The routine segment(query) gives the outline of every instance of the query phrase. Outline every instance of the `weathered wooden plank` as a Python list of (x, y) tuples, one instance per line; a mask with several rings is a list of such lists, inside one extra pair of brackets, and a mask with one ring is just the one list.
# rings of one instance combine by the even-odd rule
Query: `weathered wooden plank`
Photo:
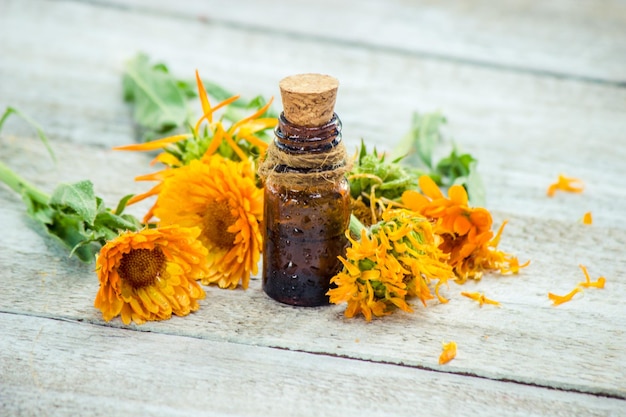
[(617, 0), (585, 2), (562, 0), (547, 2), (535, 2), (527, 0), (511, 0), (494, 2), (487, 0), (457, 1), (381, 1), (377, 0), (359, 1), (267, 1), (241, 0), (228, 2), (195, 0), (178, 3), (165, 1), (137, 0), (130, 2), (118, 0), (104, 1), (138, 13), (163, 14), (228, 26), (237, 25), (243, 30), (254, 32), (274, 32), (282, 36), (310, 39), (329, 44), (344, 43), (356, 48), (392, 50), (399, 53), (516, 71), (527, 71), (543, 74), (574, 77), (591, 81), (626, 83), (626, 4)]
[[(277, 82), (282, 76), (298, 72), (319, 71), (336, 75), (342, 81), (337, 109), (344, 122), (344, 139), (353, 150), (361, 139), (387, 150), (407, 131), (411, 112), (441, 109), (450, 121), (449, 133), (462, 149), (477, 156), (487, 189), (488, 207), (506, 212), (576, 222), (586, 210), (594, 212), (596, 224), (605, 227), (623, 227), (622, 218), (626, 208), (622, 178), (626, 177), (626, 137), (622, 134), (626, 129), (626, 89), (483, 69), (384, 52), (326, 44), (304, 39), (289, 39), (280, 36), (160, 16), (143, 15), (70, 2), (7, 2), (0, 17), (1, 55), (9, 58), (0, 60), (0, 77), (12, 81), (0, 84), (0, 107), (14, 105), (38, 118), (52, 138), (106, 147), (130, 142), (134, 135), (129, 109), (121, 101), (121, 70), (124, 61), (140, 49), (165, 60), (183, 78), (197, 67), (205, 77), (219, 81), (232, 90), (250, 96), (258, 93), (277, 96)], [(582, 196), (560, 196), (551, 200), (545, 198), (545, 188), (561, 172), (584, 179), (589, 191)], [(4, 133), (33, 134), (16, 121), (9, 121)], [(112, 32), (106, 22), (116, 21), (116, 31)]]
[(382, 364), (178, 336), (126, 331), (80, 323), (5, 314), (0, 314), (3, 336), (0, 340), (0, 412), (4, 415), (58, 415), (107, 416), (124, 414), (169, 416), (190, 415), (303, 416), (360, 416), (364, 415), (399, 416), (421, 414), (436, 416), (464, 415), (501, 416), (551, 416), (570, 415), (605, 416), (618, 414), (624, 410), (625, 401), (533, 387)]

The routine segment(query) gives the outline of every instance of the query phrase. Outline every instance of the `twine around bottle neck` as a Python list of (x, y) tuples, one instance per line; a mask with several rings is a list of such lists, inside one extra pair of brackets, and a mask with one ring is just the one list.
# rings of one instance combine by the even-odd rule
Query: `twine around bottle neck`
[(334, 183), (342, 179), (349, 170), (346, 150), (341, 140), (341, 123), (336, 113), (328, 123), (319, 127), (304, 127), (290, 124), (281, 113), (279, 123), (275, 131), (275, 139), (269, 146), (264, 159), (258, 170), (259, 175), (263, 181), (271, 180), (276, 183), (287, 186), (303, 187), (316, 185), (323, 181)]

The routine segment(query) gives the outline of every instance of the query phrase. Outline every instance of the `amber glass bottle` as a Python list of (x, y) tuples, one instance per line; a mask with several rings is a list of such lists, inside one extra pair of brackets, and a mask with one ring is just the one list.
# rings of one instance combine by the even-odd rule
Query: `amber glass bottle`
[[(270, 173), (265, 177), (264, 214), (263, 290), (273, 299), (287, 304), (303, 306), (316, 306), (328, 303), (327, 293), (331, 277), (341, 270), (342, 265), (337, 256), (345, 254), (347, 243), (345, 232), (349, 225), (350, 211), (349, 185), (345, 177), (345, 150), (341, 141), (341, 122), (332, 110), (334, 106), (334, 92), (329, 103), (322, 95), (331, 86), (336, 91), (337, 83), (334, 78), (311, 74), (290, 77), (280, 82), (285, 111), (281, 115), (275, 132), (276, 136), (268, 154)], [(299, 106), (294, 109), (291, 105), (294, 101), (285, 100), (289, 93), (294, 93)]]

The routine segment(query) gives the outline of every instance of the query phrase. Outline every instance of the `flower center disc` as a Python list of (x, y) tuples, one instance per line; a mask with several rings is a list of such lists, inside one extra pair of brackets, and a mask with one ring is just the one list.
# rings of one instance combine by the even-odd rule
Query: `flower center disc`
[(236, 235), (227, 231), (230, 226), (236, 222), (236, 218), (232, 215), (229, 207), (227, 203), (222, 203), (214, 202), (208, 206), (204, 215), (203, 216), (203, 223), (204, 225), (202, 233), (210, 242), (222, 249), (227, 249), (233, 247)]
[(118, 269), (118, 273), (123, 280), (135, 288), (142, 288), (154, 284), (156, 280), (162, 273), (165, 267), (165, 256), (160, 248), (157, 247), (153, 249), (134, 249), (123, 255)]

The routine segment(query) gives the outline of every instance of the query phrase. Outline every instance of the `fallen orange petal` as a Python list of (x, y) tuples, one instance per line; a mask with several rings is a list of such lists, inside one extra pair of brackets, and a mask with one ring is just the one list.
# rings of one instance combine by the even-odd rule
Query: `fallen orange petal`
[(553, 197), (555, 193), (558, 188), (558, 183), (554, 183), (556, 184), (552, 184), (548, 187), (547, 194), (549, 197)]
[(581, 193), (584, 188), (582, 180), (575, 178), (571, 177), (567, 177), (559, 173), (558, 181), (550, 185), (547, 191), (547, 195), (551, 197), (554, 196), (555, 192), (558, 190), (576, 193)]
[(582, 282), (578, 284), (579, 286), (587, 288), (596, 288), (603, 289), (607, 280), (603, 277), (599, 277), (596, 281), (588, 282)]
[(548, 297), (553, 301), (553, 306), (557, 306), (566, 302), (568, 302), (578, 293), (582, 291), (579, 287), (576, 287), (569, 293), (563, 296), (560, 296), (552, 293), (548, 293)]
[(511, 257), (509, 260), (509, 264), (500, 268), (500, 272), (503, 274), (509, 274), (507, 273), (515, 274), (519, 273), (520, 269), (527, 267), (530, 263), (530, 260), (528, 260), (522, 264), (519, 264), (519, 260), (515, 257)]
[(582, 220), (583, 224), (587, 225), (591, 225), (593, 220), (592, 217), (592, 213), (590, 212), (586, 212), (584, 215)]
[(586, 266), (579, 264), (579, 267), (582, 271), (585, 276), (586, 280), (586, 283), (590, 283), (590, 277), (588, 272)]
[(585, 276), (586, 280), (585, 282), (581, 282), (577, 285), (580, 287), (591, 288), (591, 287), (603, 289), (606, 281), (607, 280), (603, 277), (599, 277), (596, 281), (591, 281), (589, 274), (586, 267), (583, 264), (579, 265)]
[(457, 351), (457, 346), (455, 342), (453, 341), (448, 342), (450, 343), (443, 343), (443, 349), (441, 354), (440, 355), (439, 360), (439, 364), (445, 364), (449, 362), (453, 359), (455, 358)]
[(489, 304), (498, 306), (502, 305), (499, 302), (485, 297), (484, 293), (474, 292), (463, 292), (460, 294), (478, 302), (481, 308), (483, 304)]

